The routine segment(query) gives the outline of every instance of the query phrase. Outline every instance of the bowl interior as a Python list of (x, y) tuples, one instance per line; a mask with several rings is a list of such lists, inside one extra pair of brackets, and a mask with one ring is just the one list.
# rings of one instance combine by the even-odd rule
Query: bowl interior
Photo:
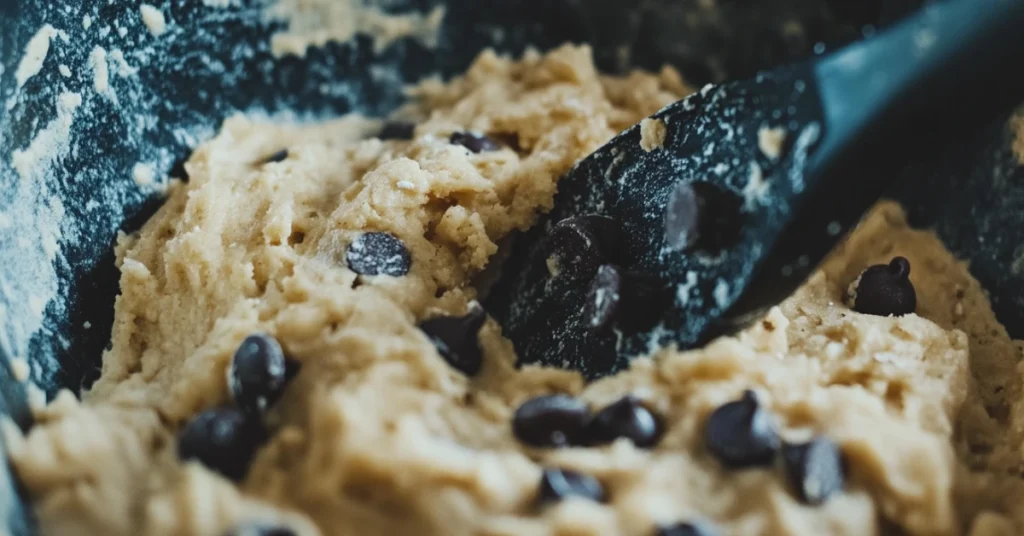
[[(78, 392), (100, 375), (100, 356), (109, 339), (118, 280), (111, 249), (117, 232), (137, 229), (162, 201), (155, 188), (138, 185), (133, 178), (141, 168), (158, 177), (185, 177), (181, 164), (196, 144), (213, 134), (224, 117), (239, 111), (311, 118), (354, 112), (382, 116), (403, 101), (402, 86), (430, 75), (450, 76), (459, 72), (486, 46), (515, 55), (529, 46), (546, 49), (567, 41), (592, 43), (599, 67), (611, 72), (673, 64), (694, 84), (739, 77), (811, 53), (815, 43), (838, 45), (861, 36), (863, 23), (883, 22), (912, 7), (909, 1), (829, 4), (818, 0), (764, 0), (759, 2), (686, 0), (383, 0), (372, 3), (389, 12), (428, 12), (443, 3), (445, 14), (435, 47), (407, 37), (378, 50), (368, 36), (309, 50), (305, 58), (272, 56), (269, 38), (286, 23), (265, 17), (266, 1), (247, 1), (225, 8), (210, 8), (201, 0), (151, 0), (168, 18), (167, 32), (154, 38), (140, 22), (138, 2), (15, 0), (0, 24), (0, 189), (0, 324), (0, 352), (31, 359), (33, 381), (52, 395), (63, 386)], [(17, 71), (27, 45), (48, 24), (52, 29), (49, 52), (38, 73), (19, 85)], [(96, 91), (93, 64), (98, 46), (109, 64), (109, 92)], [(12, 165), (20, 153), (22, 166)]]

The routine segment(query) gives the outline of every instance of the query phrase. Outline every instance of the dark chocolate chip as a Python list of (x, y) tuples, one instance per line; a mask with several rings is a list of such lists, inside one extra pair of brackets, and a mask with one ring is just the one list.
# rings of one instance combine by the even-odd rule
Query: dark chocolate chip
[(807, 504), (816, 505), (824, 503), (831, 496), (842, 491), (845, 481), (846, 463), (840, 447), (828, 438), (816, 437), (807, 443), (797, 444), (782, 444), (781, 455), (785, 473), (798, 498)]
[(604, 332), (611, 328), (619, 313), (622, 295), (622, 275), (617, 267), (610, 265), (601, 265), (598, 270), (588, 290), (583, 310), (582, 320), (585, 327), (597, 333)]
[(489, 135), (490, 137), (499, 143), (516, 151), (522, 151), (522, 147), (520, 143), (520, 139), (517, 132), (494, 132)]
[(257, 419), (246, 415), (236, 408), (223, 407), (204, 411), (191, 420), (185, 427), (178, 439), (178, 455), (183, 460), (195, 459), (208, 468), (219, 473), (232, 480), (238, 481), (244, 478), (257, 448), (266, 440), (266, 433)]
[(621, 437), (628, 438), (638, 447), (647, 448), (654, 446), (660, 439), (663, 431), (660, 419), (652, 412), (636, 397), (627, 395), (598, 412), (588, 424), (585, 435), (588, 444), (595, 445), (608, 444)]
[(578, 444), (582, 433), (590, 417), (590, 411), (585, 403), (574, 397), (562, 394), (537, 397), (524, 402), (515, 412), (512, 422), (513, 434), (523, 443), (538, 447), (558, 447)]
[(377, 137), (382, 140), (409, 140), (413, 139), (416, 126), (413, 122), (391, 121), (384, 124), (380, 132)]
[(409, 272), (412, 261), (410, 253), (402, 241), (390, 233), (378, 232), (369, 232), (361, 235), (350, 245), (346, 253), (346, 261), (350, 269), (361, 275), (384, 275), (397, 277), (405, 275)]
[(681, 251), (699, 250), (714, 253), (730, 246), (738, 239), (742, 223), (741, 214), (741, 202), (739, 196), (706, 182), (680, 182), (672, 190), (667, 201), (664, 216), (665, 241), (669, 247)]
[(771, 465), (780, 441), (771, 414), (761, 407), (754, 392), (747, 390), (740, 400), (727, 403), (713, 411), (706, 421), (704, 434), (705, 444), (711, 453), (727, 468), (738, 469)]
[(297, 360), (286, 357), (285, 364), (285, 379), (286, 383), (291, 381), (301, 370), (301, 362)]
[(286, 385), (286, 359), (279, 343), (269, 335), (258, 333), (248, 337), (243, 341), (234, 354), (230, 371), (230, 389), (235, 404), (244, 412), (254, 415), (259, 415), (265, 412), (268, 407), (279, 398)]
[(233, 528), (222, 535), (225, 536), (297, 536), (297, 532), (287, 526), (267, 523), (246, 523)]
[(451, 144), (462, 145), (474, 153), (490, 151), (495, 151), (501, 149), (501, 145), (491, 138), (485, 135), (477, 134), (470, 132), (453, 132), (449, 139)]
[(888, 265), (881, 264), (872, 266), (863, 271), (850, 288), (848, 294), (849, 302), (853, 309), (861, 313), (883, 316), (900, 316), (912, 313), (916, 310), (916, 295), (914, 287), (909, 278), (910, 262), (903, 257), (894, 257)]
[(564, 275), (585, 280), (594, 277), (600, 265), (614, 261), (616, 256), (616, 251), (622, 238), (620, 229), (616, 221), (609, 217), (597, 215), (587, 215), (563, 219), (554, 226), (547, 240), (549, 273), (554, 277)]
[(262, 162), (264, 164), (273, 163), (277, 163), (281, 162), (285, 160), (289, 157), (289, 153), (288, 149), (283, 149), (276, 152), (265, 158)]
[(581, 320), (583, 326), (595, 333), (605, 333), (613, 326), (630, 333), (648, 329), (657, 323), (667, 305), (671, 296), (660, 281), (644, 274), (625, 272), (620, 268), (612, 265), (602, 265), (597, 271), (586, 294)]
[(717, 536), (718, 532), (712, 527), (706, 523), (694, 522), (681, 522), (676, 524), (659, 527), (654, 536)]
[(562, 500), (572, 496), (584, 498), (599, 502), (605, 500), (605, 493), (602, 485), (598, 480), (590, 476), (572, 470), (556, 469), (549, 468), (544, 470), (541, 479), (539, 489), (539, 502), (543, 504)]
[(482, 364), (482, 352), (479, 345), (478, 336), (480, 330), (486, 320), (486, 314), (479, 304), (473, 303), (465, 316), (440, 316), (428, 319), (419, 324), (419, 328), (426, 334), (440, 354), (452, 367), (469, 376), (474, 376), (480, 371)]

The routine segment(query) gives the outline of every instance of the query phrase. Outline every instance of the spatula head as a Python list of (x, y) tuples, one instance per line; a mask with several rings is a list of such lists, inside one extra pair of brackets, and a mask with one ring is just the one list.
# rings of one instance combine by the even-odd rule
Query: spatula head
[(1024, 96), (1024, 78), (1007, 72), (1015, 51), (1024, 50), (1019, 28), (1024, 19), (1022, 4), (1009, 2), (978, 8), (975, 2), (960, 0), (930, 8), (865, 42), (855, 44), (812, 62), (774, 69), (746, 81), (705, 87), (698, 94), (666, 108), (616, 138), (576, 166), (563, 181), (550, 218), (519, 243), (489, 305), (518, 350), (521, 361), (576, 368), (592, 379), (627, 366), (629, 359), (672, 343), (686, 348), (751, 321), (792, 292), (839, 239), (884, 192), (904, 167), (933, 157), (947, 145), (980, 134), (993, 119), (1003, 118)]
[(575, 368), (593, 379), (626, 366), (630, 358), (671, 343), (689, 348), (728, 326), (727, 313), (788, 221), (792, 198), (803, 192), (807, 157), (823, 134), (818, 97), (804, 67), (795, 67), (761, 75), (748, 81), (710, 87), (666, 108), (616, 138), (577, 165), (560, 183), (554, 209), (543, 222), (517, 240), (503, 275), (486, 304), (515, 345), (522, 361)]

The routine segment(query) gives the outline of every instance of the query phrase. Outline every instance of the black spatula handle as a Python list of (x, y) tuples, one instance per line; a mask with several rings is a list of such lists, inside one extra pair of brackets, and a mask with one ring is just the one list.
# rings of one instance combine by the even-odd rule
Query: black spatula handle
[(929, 6), (910, 19), (872, 39), (845, 48), (819, 60), (813, 69), (824, 118), (821, 139), (809, 156), (805, 193), (794, 198), (792, 219), (740, 299), (728, 313), (735, 326), (790, 295), (834, 245), (839, 234), (848, 230), (887, 188), (903, 167), (923, 158), (937, 157), (949, 144), (967, 140), (1008, 113), (1024, 96), (1024, 5), (1020, 0), (954, 0)]

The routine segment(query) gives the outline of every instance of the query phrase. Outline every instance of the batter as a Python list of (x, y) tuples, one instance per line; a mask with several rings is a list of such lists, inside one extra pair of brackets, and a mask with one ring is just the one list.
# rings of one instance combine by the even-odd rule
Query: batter
[[(588, 384), (571, 371), (532, 367), (516, 370), (513, 347), (476, 305), (477, 286), (503, 238), (550, 207), (558, 178), (613, 135), (691, 91), (673, 70), (615, 78), (597, 74), (588, 48), (569, 46), (513, 61), (485, 52), (461, 79), (419, 85), (410, 105), (388, 123), (352, 116), (317, 125), (285, 125), (232, 117), (216, 138), (197, 149), (186, 166), (189, 181), (172, 183), (167, 202), (139, 233), (119, 238), (117, 256), (122, 275), (111, 349), (104, 355), (102, 376), (80, 402), (66, 392), (37, 413), (39, 423), (25, 438), (8, 431), (13, 466), (32, 499), (44, 534), (177, 535), (267, 534), (396, 535), (967, 534), (977, 536), (1022, 533), (1024, 401), (1018, 364), (1024, 344), (1009, 339), (991, 311), (983, 290), (932, 234), (908, 228), (898, 206), (881, 203), (801, 290), (744, 332), (693, 351), (662, 350), (616, 375)], [(891, 317), (859, 313), (844, 304), (847, 288), (867, 266), (908, 259), (917, 313)], [(735, 436), (708, 437), (748, 413), (779, 436), (780, 455), (738, 468)]]

